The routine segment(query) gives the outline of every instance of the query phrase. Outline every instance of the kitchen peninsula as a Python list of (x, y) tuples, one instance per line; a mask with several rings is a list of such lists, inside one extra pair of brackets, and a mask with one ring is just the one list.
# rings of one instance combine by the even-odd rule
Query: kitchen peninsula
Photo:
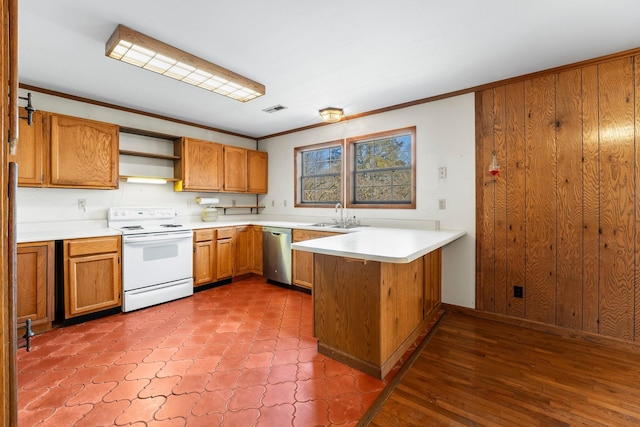
[(368, 230), (294, 243), (292, 249), (314, 253), (314, 334), (318, 339), (319, 352), (378, 378), (384, 378), (423, 331), (439, 310), (441, 298), (441, 259), (443, 246), (463, 236), (465, 231), (449, 230), (416, 230), (375, 228)]

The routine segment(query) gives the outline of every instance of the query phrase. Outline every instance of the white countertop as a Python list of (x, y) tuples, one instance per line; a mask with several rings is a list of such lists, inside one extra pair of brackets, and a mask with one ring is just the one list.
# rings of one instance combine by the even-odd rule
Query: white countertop
[[(372, 227), (366, 226), (347, 229), (314, 226), (310, 223), (283, 221), (238, 220), (240, 221), (184, 222), (185, 228), (196, 229), (227, 227), (245, 225), (255, 225), (325, 231), (340, 233), (339, 235), (299, 242), (292, 245), (292, 249), (337, 256), (342, 256), (391, 263), (408, 263), (463, 236), (466, 232), (458, 230), (426, 230)], [(95, 225), (89, 228), (74, 227), (72, 223), (52, 224), (35, 230), (21, 231), (18, 226), (18, 243), (120, 235), (119, 231), (106, 227), (106, 220), (104, 226)]]
[(292, 249), (328, 255), (339, 256), (390, 263), (408, 263), (463, 236), (466, 232), (459, 230), (415, 230), (392, 228), (363, 227), (354, 229), (359, 232), (349, 233), (294, 243)]
[(21, 232), (18, 228), (18, 233), (17, 237), (18, 243), (59, 240), (82, 238), (89, 238), (107, 236), (117, 236), (122, 234), (119, 231), (105, 227), (87, 228), (81, 228), (77, 229), (60, 227), (62, 228), (58, 228), (45, 230)]

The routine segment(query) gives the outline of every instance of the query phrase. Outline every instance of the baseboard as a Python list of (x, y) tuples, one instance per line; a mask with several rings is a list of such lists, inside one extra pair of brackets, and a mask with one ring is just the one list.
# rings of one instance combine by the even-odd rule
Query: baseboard
[(463, 314), (472, 317), (504, 323), (529, 329), (548, 333), (566, 338), (582, 340), (582, 341), (595, 343), (613, 348), (617, 348), (632, 349), (636, 351), (640, 351), (640, 342), (629, 341), (618, 338), (557, 326), (526, 319), (519, 318), (502, 314), (481, 311), (461, 306), (446, 304), (442, 304), (442, 308), (447, 312)]

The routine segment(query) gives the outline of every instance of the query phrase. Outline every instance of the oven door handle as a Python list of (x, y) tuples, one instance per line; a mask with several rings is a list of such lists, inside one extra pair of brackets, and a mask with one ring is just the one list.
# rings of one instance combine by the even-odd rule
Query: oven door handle
[(180, 240), (189, 239), (193, 238), (191, 233), (180, 233), (179, 235), (175, 235), (179, 233), (157, 233), (152, 235), (136, 236), (124, 236), (122, 241), (126, 244), (142, 244), (150, 242), (157, 242), (161, 241), (164, 242)]

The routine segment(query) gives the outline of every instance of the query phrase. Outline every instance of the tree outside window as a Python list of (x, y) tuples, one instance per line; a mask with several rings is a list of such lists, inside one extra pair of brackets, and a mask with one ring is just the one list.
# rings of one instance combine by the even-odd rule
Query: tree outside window
[(407, 128), (392, 131), (348, 139), (347, 144), (350, 155), (349, 164), (350, 169), (348, 190), (349, 196), (348, 207), (378, 207), (415, 208), (415, 128)]
[(332, 206), (342, 201), (342, 141), (334, 141), (327, 143), (319, 144), (295, 149), (297, 183), (296, 206)]

